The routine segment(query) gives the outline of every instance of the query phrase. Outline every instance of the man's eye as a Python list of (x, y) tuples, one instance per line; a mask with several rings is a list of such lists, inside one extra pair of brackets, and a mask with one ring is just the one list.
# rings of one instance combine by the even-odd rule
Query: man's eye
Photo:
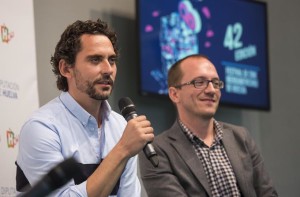
[(204, 83), (205, 82), (201, 80), (197, 81), (199, 80), (195, 81), (195, 85), (200, 86), (202, 86)]
[(215, 86), (219, 86), (219, 82), (220, 83), (217, 79), (216, 81), (212, 81), (212, 82)]
[(96, 57), (92, 57), (94, 58), (90, 58), (90, 61), (93, 63), (98, 63), (100, 60), (100, 58)]
[(117, 59), (118, 58), (109, 58), (109, 63), (112, 65), (116, 63)]

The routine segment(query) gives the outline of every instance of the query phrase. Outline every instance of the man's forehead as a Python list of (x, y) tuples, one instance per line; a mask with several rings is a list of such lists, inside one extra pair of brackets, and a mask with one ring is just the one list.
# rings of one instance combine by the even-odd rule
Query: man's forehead
[(189, 58), (182, 62), (181, 68), (183, 75), (183, 76), (187, 76), (192, 77), (190, 76), (199, 77), (207, 77), (206, 74), (212, 75), (212, 74), (216, 76), (216, 77), (218, 76), (217, 71), (215, 67), (208, 59), (200, 57), (196, 57), (195, 59), (194, 57), (192, 61), (191, 57), (189, 62)]

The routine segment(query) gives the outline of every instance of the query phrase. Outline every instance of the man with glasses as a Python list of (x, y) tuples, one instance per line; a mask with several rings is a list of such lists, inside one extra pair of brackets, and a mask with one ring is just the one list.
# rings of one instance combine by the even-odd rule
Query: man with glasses
[(242, 196), (246, 197), (263, 196), (278, 196), (265, 169), (263, 159), (256, 146), (254, 141), (245, 128), (226, 123), (220, 122), (214, 119), (219, 103), (221, 95), (220, 89), (224, 88), (224, 83), (220, 80), (215, 67), (209, 59), (205, 56), (196, 54), (186, 57), (175, 63), (170, 69), (168, 75), (169, 97), (176, 107), (178, 115), (176, 120), (172, 127), (156, 137), (153, 142), (154, 147), (157, 153), (160, 162), (158, 167), (154, 168), (144, 155), (140, 154), (140, 163), (141, 177), (149, 197), (192, 196), (218, 196), (222, 197), (227, 196)]

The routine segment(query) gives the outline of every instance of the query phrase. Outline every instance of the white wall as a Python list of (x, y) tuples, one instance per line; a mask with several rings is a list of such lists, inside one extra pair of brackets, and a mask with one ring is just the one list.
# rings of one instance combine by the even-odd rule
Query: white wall
[[(281, 196), (295, 197), (300, 195), (298, 188), (300, 181), (300, 156), (297, 143), (300, 139), (300, 135), (297, 122), (300, 115), (300, 106), (298, 99), (300, 95), (298, 79), (300, 68), (298, 60), (300, 49), (300, 27), (299, 23), (300, 13), (300, 0), (288, 0), (284, 1), (278, 0), (265, 1), (268, 3), (269, 21), (269, 48), (271, 97), (272, 101), (270, 112), (247, 110), (225, 107), (221, 107), (217, 115), (218, 119), (246, 126), (251, 132), (262, 151), (268, 169), (278, 191)], [(83, 1), (75, 0), (34, 0), (36, 32), (38, 74), (40, 103), (43, 104), (58, 95), (49, 60), (60, 35), (67, 25), (78, 19), (93, 19), (100, 17), (112, 23), (119, 35), (121, 46), (122, 54), (118, 72), (117, 86), (113, 95), (110, 100), (115, 109), (117, 109), (117, 99), (126, 94), (132, 96), (137, 101), (137, 105), (142, 113), (146, 114), (151, 121), (157, 133), (168, 127), (176, 115), (169, 101), (150, 98), (142, 98), (137, 95), (137, 77), (131, 77), (137, 75), (136, 44), (134, 27), (135, 13), (135, 0), (87, 0)], [(125, 84), (133, 84), (128, 88)]]
[(282, 0), (268, 0), (269, 8), (269, 27), (270, 37), (269, 41), (270, 55), (271, 89), (272, 109), (271, 113), (260, 113), (261, 125), (260, 129), (262, 150), (268, 165), (268, 167), (281, 196), (295, 197), (300, 195), (299, 185), (300, 181), (300, 159), (299, 146), (300, 134), (299, 129), (300, 107), (299, 97), (300, 97), (299, 79), (300, 67), (299, 59), (300, 55), (300, 25), (299, 21), (300, 15), (300, 1), (296, 0), (280, 1)]

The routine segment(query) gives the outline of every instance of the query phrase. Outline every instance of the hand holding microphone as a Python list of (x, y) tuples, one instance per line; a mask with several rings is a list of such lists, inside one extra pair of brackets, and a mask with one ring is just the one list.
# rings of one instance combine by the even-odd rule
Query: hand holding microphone
[[(148, 132), (153, 135), (153, 129), (150, 130), (151, 126), (150, 122), (144, 117), (146, 116), (138, 116), (134, 105), (130, 98), (126, 97), (119, 99), (119, 108), (122, 114), (127, 121), (134, 119), (134, 121), (138, 121), (135, 124), (136, 129), (137, 129), (143, 134), (147, 135), (147, 131)], [(158, 167), (159, 161), (157, 157), (157, 155), (151, 142), (153, 139), (152, 137), (150, 140), (148, 139), (146, 144), (143, 149), (144, 153), (146, 156), (150, 161), (154, 167)]]

